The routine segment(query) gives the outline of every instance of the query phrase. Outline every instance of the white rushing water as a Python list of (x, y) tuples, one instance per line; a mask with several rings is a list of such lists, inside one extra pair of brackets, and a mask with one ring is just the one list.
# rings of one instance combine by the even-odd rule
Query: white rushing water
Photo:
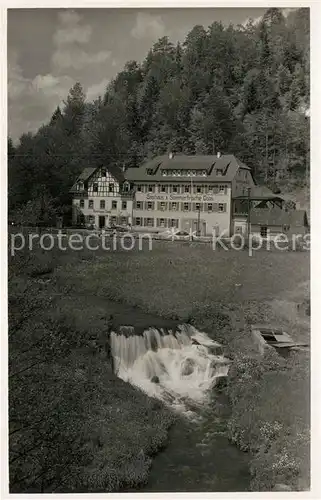
[(185, 411), (198, 405), (205, 403), (208, 397), (208, 390), (214, 385), (217, 378), (228, 373), (228, 360), (220, 354), (221, 345), (213, 341), (205, 334), (200, 332), (190, 325), (180, 325), (175, 333), (171, 331), (165, 332), (151, 327), (141, 335), (135, 335), (134, 327), (121, 327), (119, 334), (111, 332), (111, 344), (115, 373), (122, 379), (141, 389), (149, 395), (155, 397), (180, 410)]

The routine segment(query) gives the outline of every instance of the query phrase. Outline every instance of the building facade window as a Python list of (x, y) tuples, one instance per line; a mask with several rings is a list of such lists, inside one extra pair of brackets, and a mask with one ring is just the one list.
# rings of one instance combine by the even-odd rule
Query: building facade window
[(160, 218), (159, 221), (159, 227), (166, 227), (166, 219), (162, 218)]
[(100, 209), (105, 209), (105, 200), (100, 200)]
[(260, 229), (260, 233), (261, 237), (262, 237), (266, 238), (267, 236), (267, 232), (268, 230), (267, 226), (261, 226)]
[(226, 203), (219, 203), (218, 206), (218, 212), (226, 212)]
[(150, 184), (149, 186), (148, 184), (148, 192), (154, 192), (155, 190), (155, 185)]
[(184, 188), (184, 192), (186, 193), (190, 193), (191, 191), (191, 186), (189, 185), (185, 185)]
[(143, 202), (141, 201), (136, 201), (136, 203), (135, 208), (139, 210), (142, 210), (143, 208)]
[(172, 192), (175, 193), (179, 193), (179, 186), (177, 185), (173, 185), (172, 188)]
[(112, 216), (110, 220), (112, 225), (118, 224), (117, 223), (117, 217), (116, 216)]
[(80, 201), (80, 208), (84, 208), (85, 204), (83, 199), (81, 200)]
[(97, 193), (98, 191), (98, 184), (99, 183), (95, 182), (93, 184), (93, 192)]
[(142, 187), (143, 186), (139, 184), (139, 185), (136, 186), (136, 191), (138, 192), (142, 192), (143, 191)]
[(89, 209), (93, 209), (94, 205), (93, 200), (89, 200), (88, 203), (88, 207)]
[(159, 202), (158, 207), (159, 210), (164, 211), (167, 209), (167, 203), (165, 202)]
[(122, 210), (126, 210), (127, 208), (127, 202), (126, 201), (122, 201)]
[(154, 203), (152, 202), (147, 202), (147, 210), (153, 210), (154, 208)]
[(142, 224), (142, 219), (140, 217), (136, 217), (135, 220), (135, 225), (137, 226), (141, 226)]
[(178, 203), (176, 202), (171, 202), (170, 205), (170, 210), (177, 211), (178, 209)]
[(114, 192), (114, 183), (110, 183), (109, 186), (109, 192)]
[(154, 219), (152, 218), (147, 218), (146, 220), (146, 224), (144, 224), (148, 227), (154, 227)]
[(121, 217), (121, 225), (127, 225), (128, 222), (127, 217)]
[(117, 201), (116, 200), (112, 200), (112, 207), (113, 211), (115, 209), (117, 209)]
[(212, 203), (208, 203), (207, 206), (207, 211), (209, 212), (213, 212), (213, 204)]
[(178, 219), (168, 219), (169, 225), (169, 227), (174, 228), (178, 228), (178, 221), (179, 223)]
[(90, 215), (86, 217), (86, 222), (91, 225), (94, 225), (95, 223), (95, 216), (91, 215)]
[(164, 193), (168, 192), (167, 191), (167, 186), (165, 185), (160, 185), (160, 189), (159, 192)]
[(190, 211), (190, 203), (183, 203), (183, 211)]
[(203, 189), (202, 190), (202, 186), (196, 186), (196, 193), (202, 193)]
[(219, 185), (219, 193), (222, 194), (226, 194), (226, 185)]

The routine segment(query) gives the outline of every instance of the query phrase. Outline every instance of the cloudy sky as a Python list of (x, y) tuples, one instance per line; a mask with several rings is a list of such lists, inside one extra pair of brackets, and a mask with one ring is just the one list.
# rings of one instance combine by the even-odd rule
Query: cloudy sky
[(24, 132), (37, 130), (39, 126), (48, 120), (54, 110), (66, 97), (70, 88), (76, 81), (80, 81), (86, 91), (89, 101), (103, 94), (109, 80), (117, 74), (128, 60), (142, 61), (148, 50), (159, 37), (167, 35), (172, 41), (183, 40), (190, 29), (198, 23), (206, 27), (216, 20), (226, 23), (242, 24), (249, 18), (256, 19), (262, 15), (265, 9), (255, 8), (214, 8), (212, 9), (13, 9), (8, 10), (8, 103), (9, 135), (15, 140)]

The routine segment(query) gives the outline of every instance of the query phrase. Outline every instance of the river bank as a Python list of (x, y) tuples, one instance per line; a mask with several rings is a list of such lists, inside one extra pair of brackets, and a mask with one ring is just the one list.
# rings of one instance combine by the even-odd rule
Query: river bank
[[(19, 342), (11, 344), (13, 358), (21, 360), (19, 348), (38, 342), (40, 333), (47, 332), (50, 340), (50, 352), (55, 354), (42, 369), (38, 367), (33, 377), (36, 390), (28, 395), (28, 380), (23, 381), (27, 397), (26, 403), (13, 404), (14, 414), (26, 415), (26, 422), (39, 417), (38, 396), (42, 398), (43, 408), (50, 411), (50, 402), (65, 401), (68, 411), (58, 428), (57, 444), (78, 434), (85, 436), (85, 442), (77, 443), (74, 455), (60, 474), (60, 486), (52, 486), (49, 480), (55, 466), (51, 460), (49, 471), (40, 468), (47, 480), (37, 483), (33, 492), (68, 491), (113, 491), (146, 482), (149, 472), (151, 481), (146, 487), (154, 491), (165, 486), (157, 476), (157, 469), (151, 466), (150, 456), (154, 456), (154, 466), (168, 471), (165, 454), (155, 455), (162, 446), (173, 446), (170, 451), (172, 465), (183, 459), (178, 443), (191, 442), (191, 448), (202, 441), (194, 427), (174, 426), (168, 437), (167, 433), (173, 421), (166, 409), (114, 376), (107, 361), (95, 354), (93, 342), (106, 326), (106, 317), (112, 314), (116, 325), (126, 324), (136, 326), (140, 331), (152, 325), (169, 327), (187, 320), (225, 345), (237, 368), (227, 393), (229, 397), (235, 396), (227, 436), (219, 446), (226, 454), (241, 453), (226, 438), (233, 439), (242, 448), (242, 433), (246, 427), (251, 405), (256, 405), (255, 428), (259, 434), (267, 423), (270, 432), (272, 426), (273, 445), (280, 444), (269, 463), (251, 460), (252, 490), (270, 490), (277, 479), (266, 465), (278, 464), (284, 453), (296, 454), (281, 438), (283, 432), (292, 438), (297, 423), (286, 418), (287, 413), (297, 415), (297, 407), (285, 399), (282, 413), (278, 411), (278, 399), (283, 397), (283, 391), (291, 392), (293, 379), (286, 374), (280, 383), (283, 367), (275, 365), (272, 389), (264, 390), (260, 400), (260, 385), (256, 386), (256, 399), (251, 399), (253, 382), (249, 375), (254, 366), (248, 326), (251, 321), (268, 317), (271, 312), (269, 301), (283, 295), (284, 290), (293, 288), (308, 272), (307, 255), (258, 254), (251, 260), (242, 252), (229, 259), (223, 252), (219, 256), (207, 249), (187, 246), (175, 247), (158, 245), (153, 252), (119, 253), (104, 255), (70, 255), (52, 259), (50, 278), (42, 283), (24, 284), (14, 299), (19, 311), (26, 297), (33, 307), (35, 296), (41, 303), (33, 317), (26, 320), (24, 331), (19, 333)], [(213, 488), (243, 488), (249, 485), (235, 486), (226, 467), (226, 475), (213, 482)], [(199, 450), (196, 455), (188, 457), (188, 470), (192, 478), (194, 465), (210, 462), (208, 456), (201, 462)], [(200, 472), (205, 486), (198, 484), (197, 490), (209, 487), (212, 464)], [(270, 277), (261, 285), (260, 273), (272, 268), (279, 274), (275, 280)], [(218, 437), (213, 437), (210, 455), (225, 463), (215, 451)], [(301, 476), (300, 464), (295, 463), (291, 478)], [(270, 373), (274, 371), (269, 369), (261, 376), (268, 381), (263, 387), (270, 387)], [(76, 456), (81, 456), (82, 465), (71, 473)], [(264, 402), (276, 411), (266, 418)], [(45, 345), (36, 348), (35, 354), (43, 356)], [(254, 457), (258, 450), (251, 449), (245, 456)], [(58, 397), (53, 398), (57, 387), (63, 387)], [(261, 474), (267, 469), (269, 477), (267, 482)], [(33, 478), (40, 474), (39, 468), (32, 472)], [(13, 441), (14, 448), (19, 450), (19, 442)], [(283, 425), (277, 435), (279, 419)], [(274, 395), (274, 386), (278, 388), (278, 397)], [(72, 407), (67, 403), (72, 393)], [(38, 436), (27, 436), (33, 442)], [(18, 468), (13, 470), (14, 475), (20, 474)], [(171, 265), (171, 273), (163, 273)], [(295, 394), (300, 398), (300, 386)], [(43, 322), (42, 313), (48, 317)], [(51, 377), (53, 365), (55, 377)]]
[(143, 493), (156, 492), (226, 492), (249, 491), (251, 478), (250, 471), (250, 454), (241, 451), (228, 439), (227, 427), (230, 410), (226, 397), (214, 392), (212, 405), (201, 415), (199, 421), (192, 421), (180, 416), (170, 429), (167, 447), (156, 455), (152, 464), (147, 484), (138, 490)]

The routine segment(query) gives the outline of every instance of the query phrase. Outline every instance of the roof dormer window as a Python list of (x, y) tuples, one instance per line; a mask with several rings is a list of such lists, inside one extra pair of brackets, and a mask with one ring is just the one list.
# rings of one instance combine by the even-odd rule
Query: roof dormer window
[(167, 176), (167, 170), (162, 170), (162, 176)]
[(149, 169), (146, 169), (147, 176), (148, 175), (153, 175), (153, 169), (147, 168)]
[(202, 176), (205, 176), (203, 177), (207, 176), (207, 171), (205, 170), (202, 171)]
[(196, 176), (196, 170), (192, 170), (191, 173), (192, 176)]
[(223, 175), (223, 170), (221, 169), (216, 169), (216, 174), (219, 175)]
[(84, 190), (84, 183), (82, 182), (78, 182), (76, 187), (77, 191), (81, 191)]

